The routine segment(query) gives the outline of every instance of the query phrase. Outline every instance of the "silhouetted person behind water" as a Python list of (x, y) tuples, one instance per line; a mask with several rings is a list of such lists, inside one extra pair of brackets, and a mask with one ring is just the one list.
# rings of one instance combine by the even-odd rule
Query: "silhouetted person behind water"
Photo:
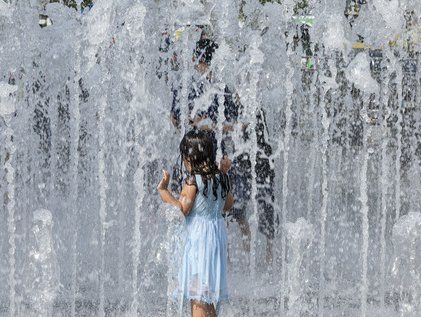
[[(227, 87), (222, 91), (217, 91), (212, 84), (212, 79), (211, 72), (209, 68), (213, 54), (218, 47), (214, 41), (206, 38), (206, 34), (202, 31), (201, 38), (197, 43), (192, 58), (195, 63), (195, 69), (197, 72), (192, 73), (192, 78), (188, 88), (188, 94), (187, 98), (188, 108), (189, 128), (196, 128), (207, 131), (215, 144), (215, 151), (214, 155), (216, 160), (216, 140), (214, 131), (217, 126), (219, 105), (218, 100), (218, 95), (224, 95), (224, 115), (226, 123), (234, 121), (238, 115), (237, 108), (232, 99), (232, 95)], [(180, 98), (181, 86), (173, 87), (173, 99), (171, 111), (171, 119), (174, 125), (179, 129), (182, 123), (181, 120)], [(227, 171), (231, 163), (225, 155), (221, 161), (220, 167), (222, 171)], [(174, 178), (180, 179), (181, 175), (173, 175)]]
[[(212, 85), (212, 74), (210, 68), (212, 57), (218, 46), (214, 41), (207, 38), (203, 31), (200, 40), (196, 43), (196, 47), (193, 53), (193, 60), (196, 64), (195, 68), (197, 72), (193, 74), (188, 93), (188, 107), (189, 125), (209, 131), (216, 145), (215, 131), (218, 119), (218, 110), (223, 111), (224, 118), (223, 125), (223, 138), (221, 144), (225, 165), (221, 169), (227, 169), (231, 164), (227, 161), (228, 154), (235, 151), (230, 132), (235, 124), (241, 124), (243, 129), (243, 140), (247, 141), (249, 137), (245, 124), (237, 122), (243, 106), (234, 98), (229, 88), (225, 84), (223, 91), (218, 91), (216, 85)], [(274, 198), (273, 189), (274, 173), (269, 160), (272, 153), (271, 147), (267, 142), (265, 136), (267, 130), (264, 111), (260, 107), (256, 112), (257, 153), (256, 162), (257, 199), (259, 210), (259, 231), (267, 237), (266, 259), (269, 263), (272, 258), (272, 241), (274, 237), (274, 210), (273, 206)], [(234, 157), (232, 167), (229, 173), (232, 183), (235, 204), (229, 213), (239, 225), (243, 236), (244, 249), (248, 252), (250, 251), (250, 230), (247, 213), (251, 196), (251, 183), (252, 179), (250, 154), (246, 151)], [(173, 102), (171, 112), (172, 122), (176, 127), (180, 127), (180, 96), (181, 86), (173, 90)], [(219, 109), (218, 95), (224, 104), (223, 109)]]
[[(188, 89), (188, 109), (189, 125), (196, 126), (204, 130), (212, 130), (217, 123), (218, 109), (218, 93), (226, 93), (216, 91), (213, 93), (208, 94), (209, 90), (216, 88), (212, 86), (212, 74), (209, 68), (210, 66), (213, 54), (218, 47), (216, 43), (211, 40), (206, 38), (204, 32), (202, 32), (201, 38), (196, 44), (192, 59), (195, 64), (194, 68), (197, 72), (193, 73)], [(181, 108), (180, 110), (181, 86), (173, 88), (173, 100), (171, 112), (172, 123), (177, 127), (180, 127), (180, 120)], [(226, 100), (224, 103), (225, 109), (224, 113), (227, 120), (230, 115), (229, 111), (235, 110), (235, 105), (232, 105), (232, 100)], [(228, 91), (227, 86), (224, 91)], [(203, 96), (208, 97), (203, 100)]]
[[(235, 102), (233, 95), (225, 84), (223, 91), (218, 90), (213, 83), (210, 67), (213, 55), (218, 46), (215, 42), (207, 38), (205, 32), (202, 32), (200, 40), (196, 44), (193, 54), (193, 60), (195, 63), (195, 69), (197, 72), (193, 74), (188, 93), (188, 110), (189, 122), (191, 126), (195, 126), (208, 131), (211, 135), (217, 150), (217, 141), (215, 137), (215, 132), (217, 125), (219, 111), (223, 112), (224, 117), (223, 126), (223, 138), (221, 143), (223, 156), (222, 165), (221, 170), (227, 170), (231, 164), (228, 158), (228, 153), (231, 141), (230, 132), (237, 123), (239, 111), (241, 104)], [(229, 173), (231, 178), (235, 181), (236, 191), (234, 195), (238, 198), (236, 204), (231, 210), (232, 214), (239, 224), (242, 233), (244, 237), (244, 248), (248, 253), (250, 250), (250, 230), (248, 221), (246, 217), (247, 194), (243, 194), (244, 189), (250, 187), (245, 183), (251, 183), (245, 173), (241, 173), (240, 167), (237, 163)], [(171, 112), (174, 125), (180, 127), (180, 96), (181, 86), (177, 89), (173, 90), (174, 96)], [(223, 100), (223, 107), (219, 110), (219, 101)], [(231, 153), (235, 150), (231, 147)], [(242, 180), (245, 184), (241, 184)]]

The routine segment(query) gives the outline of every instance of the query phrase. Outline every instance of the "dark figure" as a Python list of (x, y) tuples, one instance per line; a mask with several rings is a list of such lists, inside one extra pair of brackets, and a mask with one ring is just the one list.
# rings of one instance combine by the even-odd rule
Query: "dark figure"
[[(209, 68), (211, 64), (212, 57), (218, 46), (218, 45), (206, 37), (206, 33), (202, 32), (201, 39), (196, 43), (196, 47), (193, 53), (193, 59), (197, 73), (194, 74), (188, 91), (188, 109), (189, 125), (203, 130), (207, 130), (214, 142), (215, 158), (217, 149), (217, 141), (215, 135), (215, 130), (217, 125), (219, 113), (219, 102), (223, 100), (223, 114), (224, 118), (223, 127), (223, 138), (221, 144), (221, 148), (223, 156), (221, 170), (228, 170), (231, 163), (227, 156), (235, 151), (231, 145), (232, 141), (229, 133), (237, 122), (241, 105), (234, 100), (233, 94), (228, 87), (224, 85), (223, 91), (216, 89), (216, 85), (212, 85), (212, 74)], [(250, 182), (250, 175), (246, 173), (247, 169), (240, 163), (241, 159), (236, 158), (229, 174), (235, 187), (234, 194), (236, 203), (230, 213), (238, 223), (244, 239), (243, 240), (244, 249), (248, 252), (250, 251), (250, 230), (248, 221), (246, 217), (247, 202), (250, 194), (249, 186)], [(181, 112), (180, 107), (180, 95), (181, 87), (177, 87), (177, 89), (173, 89), (173, 102), (171, 112), (171, 118), (174, 125), (179, 128), (181, 124), (180, 116)], [(173, 184), (173, 188), (179, 188), (179, 181), (181, 177), (180, 171), (176, 169), (173, 174), (177, 181)], [(245, 160), (244, 163), (250, 165), (250, 161)], [(204, 95), (209, 97), (203, 100)]]
[[(209, 68), (213, 54), (218, 47), (214, 42), (210, 40), (202, 33), (201, 39), (197, 43), (193, 55), (193, 61), (198, 63), (194, 66), (197, 71), (194, 75), (188, 93), (188, 113), (190, 126), (209, 131), (216, 146), (215, 130), (218, 119), (218, 94), (223, 96), (224, 110), (223, 139), (221, 143), (221, 148), (224, 158), (235, 151), (230, 134), (238, 120), (242, 107), (240, 103), (235, 101), (232, 93), (226, 85), (224, 90), (209, 94), (209, 105), (197, 104), (204, 101), (199, 98), (205, 96), (209, 89), (215, 89), (212, 84), (212, 75)], [(265, 138), (267, 130), (263, 109), (259, 109), (256, 113), (257, 152), (256, 161), (257, 202), (259, 215), (258, 224), (259, 231), (267, 237), (266, 258), (267, 262), (272, 262), (272, 243), (274, 236), (275, 221), (274, 216), (274, 194), (273, 190), (275, 173), (269, 161), (272, 154), (272, 149)], [(243, 244), (245, 251), (250, 252), (250, 239), (251, 235), (247, 215), (247, 209), (251, 196), (251, 185), (252, 181), (251, 166), (251, 160), (250, 153), (244, 152), (234, 157), (231, 169), (228, 174), (230, 176), (235, 203), (230, 213), (239, 225), (243, 236)], [(173, 102), (171, 112), (172, 121), (176, 127), (180, 127), (180, 86), (176, 89), (173, 89)], [(244, 141), (248, 140), (246, 124), (242, 124), (244, 132)], [(176, 179), (181, 179), (181, 173), (175, 173)]]
[(265, 130), (267, 133), (267, 128), (264, 111), (261, 109), (257, 112), (256, 119), (256, 128), (258, 149), (256, 159), (256, 165), (257, 199), (259, 210), (259, 231), (267, 237), (266, 255), (266, 259), (268, 263), (272, 261), (272, 242), (274, 238), (275, 216), (273, 204), (274, 202), (274, 181), (275, 173), (274, 168), (271, 168), (271, 160), (273, 165), (273, 159), (271, 157), (272, 153), (272, 149), (265, 139)]
[[(257, 194), (256, 198), (258, 206), (258, 230), (267, 237), (266, 252), (266, 260), (269, 264), (272, 260), (272, 242), (274, 237), (275, 229), (274, 209), (273, 205), (274, 201), (274, 191), (273, 193), (275, 172), (271, 165), (272, 148), (267, 142), (265, 138), (265, 132), (268, 133), (264, 112), (261, 108), (257, 110), (256, 115), (257, 148), (255, 169), (256, 175)], [(251, 197), (252, 186), (251, 159), (250, 153), (244, 152), (234, 158), (230, 175), (232, 180), (233, 194), (236, 199), (232, 212), (233, 216), (241, 227), (245, 222), (248, 226), (242, 229), (243, 235), (245, 230), (249, 230), (246, 215), (246, 209)], [(244, 136), (245, 143), (249, 140), (249, 134), (245, 131)]]

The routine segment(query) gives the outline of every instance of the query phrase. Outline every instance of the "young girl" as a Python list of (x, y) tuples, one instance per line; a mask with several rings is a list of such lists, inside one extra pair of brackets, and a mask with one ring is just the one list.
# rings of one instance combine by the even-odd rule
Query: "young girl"
[(180, 144), (180, 151), (183, 163), (190, 176), (184, 182), (179, 199), (174, 198), (167, 188), (170, 178), (169, 173), (164, 170), (162, 179), (158, 186), (158, 191), (162, 200), (179, 208), (181, 212), (185, 215), (186, 233), (183, 256), (179, 270), (177, 296), (190, 301), (192, 317), (215, 317), (221, 300), (227, 299), (227, 278), (226, 274), (227, 238), (222, 212), (230, 209), (233, 204), (233, 197), (230, 191), (228, 177), (218, 169), (214, 157), (213, 142), (206, 132), (194, 130), (186, 134)]

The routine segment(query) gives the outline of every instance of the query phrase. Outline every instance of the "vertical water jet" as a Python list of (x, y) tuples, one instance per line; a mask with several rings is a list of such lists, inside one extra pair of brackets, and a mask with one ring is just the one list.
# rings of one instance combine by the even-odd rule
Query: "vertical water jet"
[(6, 124), (5, 135), (6, 142), (5, 146), (6, 154), (4, 167), (7, 185), (6, 200), (8, 239), (9, 246), (8, 253), (9, 272), (8, 276), (9, 296), (9, 316), (14, 317), (16, 312), (16, 289), (16, 266), (16, 235), (15, 212), (15, 170), (13, 166), (15, 147), (13, 137), (14, 139), (14, 132), (11, 124), (11, 120), (15, 110), (15, 106), (11, 96), (16, 90), (18, 86), (13, 86), (0, 81), (0, 119), (4, 120)]
[[(81, 80), (80, 75), (80, 60), (81, 50), (80, 43), (79, 41), (75, 48), (74, 78), (68, 83), (71, 87), (70, 104), (70, 132), (71, 136), (70, 147), (70, 169), (71, 181), (69, 191), (70, 203), (67, 205), (70, 207), (72, 215), (72, 225), (71, 250), (71, 310), (70, 312), (72, 317), (76, 316), (77, 270), (77, 250), (78, 228), (78, 188), (79, 176), (78, 172), (79, 162), (79, 139), (80, 117), (80, 104), (79, 81)], [(81, 1), (79, 0), (78, 3), (78, 11), (80, 11), (80, 5)]]
[(100, 243), (100, 252), (99, 281), (99, 317), (105, 317), (105, 296), (104, 291), (105, 271), (104, 273), (105, 265), (105, 247), (107, 212), (107, 192), (108, 184), (106, 174), (106, 168), (105, 159), (106, 155), (105, 132), (104, 122), (105, 120), (105, 110), (107, 105), (106, 96), (102, 96), (99, 101), (98, 118), (98, 143), (99, 147), (98, 154), (98, 171), (99, 193), (99, 221), (100, 233), (99, 237)]
[[(388, 127), (388, 122), (391, 112), (388, 103), (390, 79), (391, 74), (388, 66), (384, 78), (384, 83), (382, 86), (382, 91), (380, 97), (380, 105), (382, 108), (382, 116), (381, 127), (382, 131), (381, 154), (381, 198), (380, 209), (381, 207), (380, 230), (380, 305), (383, 309), (385, 305), (386, 287), (385, 282), (386, 274), (386, 236), (387, 214), (388, 173), (389, 164), (388, 157), (389, 138)], [(387, 61), (390, 57), (391, 52), (388, 49), (385, 53), (384, 60)]]
[[(240, 98), (244, 97), (246, 111), (247, 121), (250, 122), (250, 139), (251, 147), (250, 151), (251, 171), (251, 198), (253, 211), (249, 221), (251, 233), (250, 245), (251, 249), (250, 256), (250, 274), (253, 281), (256, 281), (256, 269), (257, 245), (258, 224), (259, 210), (257, 200), (256, 162), (258, 150), (257, 145), (257, 133), (256, 128), (257, 122), (256, 115), (259, 108), (258, 84), (261, 70), (261, 65), (264, 59), (264, 55), (260, 48), (262, 41), (261, 37), (257, 34), (252, 34), (252, 40), (248, 52), (250, 60), (250, 65), (242, 75), (246, 78), (249, 76), (248, 86), (243, 93), (241, 92)], [(256, 314), (254, 301), (250, 297), (250, 304), (253, 308), (249, 308), (252, 314)], [(252, 292), (254, 297), (257, 295), (255, 290)]]
[(287, 59), (286, 64), (287, 72), (285, 84), (286, 98), (286, 103), (284, 112), (285, 114), (285, 124), (283, 146), (283, 163), (282, 186), (281, 224), (280, 228), (281, 238), (281, 276), (280, 283), (281, 287), (280, 298), (280, 305), (281, 313), (285, 315), (285, 301), (287, 285), (286, 284), (286, 234), (285, 227), (287, 220), (288, 213), (287, 206), (289, 192), (288, 191), (288, 178), (289, 162), (290, 140), (292, 128), (291, 123), (292, 115), (293, 97), (294, 89), (292, 81), (295, 73), (295, 67), (292, 60), (293, 60), (294, 53), (290, 47), (287, 51)]

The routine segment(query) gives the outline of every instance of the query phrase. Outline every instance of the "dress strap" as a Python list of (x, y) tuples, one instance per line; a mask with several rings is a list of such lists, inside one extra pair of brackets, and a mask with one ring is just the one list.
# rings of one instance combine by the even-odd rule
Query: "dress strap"
[(194, 176), (196, 184), (196, 187), (199, 189), (203, 188), (203, 184), (204, 186), (201, 175), (197, 174), (194, 175)]

